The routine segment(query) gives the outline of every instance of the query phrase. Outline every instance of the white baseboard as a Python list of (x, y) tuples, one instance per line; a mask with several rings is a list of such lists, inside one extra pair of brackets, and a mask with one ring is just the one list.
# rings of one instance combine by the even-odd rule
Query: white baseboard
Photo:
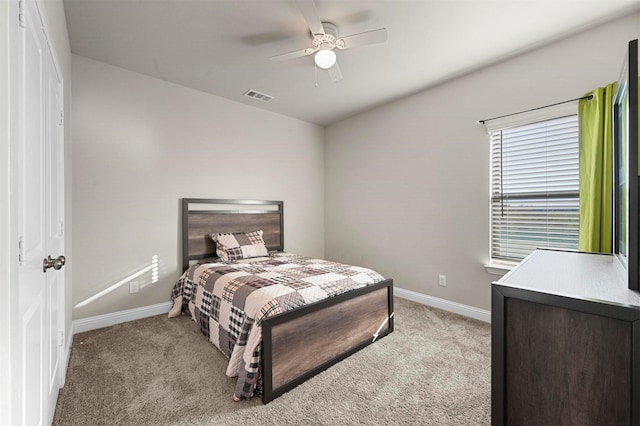
[(137, 308), (96, 316), (72, 321), (72, 330), (74, 334), (85, 332), (122, 323), (157, 315), (168, 313), (173, 305), (172, 301), (163, 303)]
[(482, 321), (489, 323), (491, 322), (491, 312), (489, 311), (451, 301), (396, 287), (394, 287), (394, 295), (398, 297), (406, 299), (429, 306), (437, 308)]
[[(73, 321), (70, 328), (68, 335), (66, 352), (67, 356), (67, 362), (70, 353), (72, 340), (74, 334), (80, 333), (152, 316), (168, 313), (172, 306), (172, 301), (159, 304), (106, 314)], [(490, 323), (491, 319), (491, 315), (490, 311), (478, 308), (404, 289), (398, 287), (394, 287), (394, 295), (406, 299), (419, 303)]]

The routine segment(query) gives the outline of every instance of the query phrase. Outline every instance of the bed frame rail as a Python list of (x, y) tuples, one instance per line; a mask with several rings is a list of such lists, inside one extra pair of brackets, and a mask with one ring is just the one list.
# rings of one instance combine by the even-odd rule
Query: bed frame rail
[(388, 279), (377, 284), (365, 287), (285, 313), (268, 318), (262, 323), (263, 339), (263, 403), (267, 403), (312, 377), (390, 333), (393, 331), (393, 281)]
[[(268, 318), (262, 322), (263, 344), (262, 368), (263, 372), (263, 404), (270, 401), (393, 331), (393, 280), (387, 279), (376, 284), (358, 289)], [(209, 235), (213, 233), (245, 232), (260, 229), (264, 231), (263, 239), (269, 250), (284, 251), (283, 214), (283, 201), (204, 199), (182, 198), (182, 252), (183, 270), (188, 269), (190, 261), (216, 257), (215, 246)]]

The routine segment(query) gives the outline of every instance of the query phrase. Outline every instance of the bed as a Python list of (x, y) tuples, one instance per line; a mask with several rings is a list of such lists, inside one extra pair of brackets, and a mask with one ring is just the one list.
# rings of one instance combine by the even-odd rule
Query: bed
[[(338, 362), (387, 335), (393, 331), (393, 281), (365, 268), (299, 256), (284, 251), (284, 207), (282, 201), (202, 199), (182, 199), (182, 264), (184, 273), (176, 283), (172, 293), (173, 307), (170, 317), (186, 313), (197, 323), (205, 336), (229, 358), (227, 376), (238, 377), (234, 399), (247, 399), (261, 394), (263, 403), (267, 403)], [(251, 235), (259, 230), (268, 255), (233, 261), (220, 259), (212, 235), (224, 236), (242, 234)], [(273, 299), (265, 303), (257, 296), (272, 295)], [(229, 327), (222, 326), (222, 319), (231, 317)]]

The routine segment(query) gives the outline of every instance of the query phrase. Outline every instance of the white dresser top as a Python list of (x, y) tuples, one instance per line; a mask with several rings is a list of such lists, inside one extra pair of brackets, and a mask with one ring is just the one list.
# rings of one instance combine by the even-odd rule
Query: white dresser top
[(539, 249), (526, 258), (515, 268), (495, 283), (499, 285), (584, 300), (594, 301), (640, 308), (640, 292), (628, 289), (627, 271), (614, 255), (571, 252)]

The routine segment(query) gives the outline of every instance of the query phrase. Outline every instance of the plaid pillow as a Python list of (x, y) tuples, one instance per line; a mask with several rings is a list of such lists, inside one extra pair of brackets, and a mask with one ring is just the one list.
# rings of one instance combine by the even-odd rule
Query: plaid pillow
[(216, 244), (216, 252), (219, 257), (226, 261), (232, 261), (257, 257), (268, 256), (268, 252), (262, 237), (264, 231), (258, 230), (259, 231), (236, 233), (219, 233), (209, 235)]

